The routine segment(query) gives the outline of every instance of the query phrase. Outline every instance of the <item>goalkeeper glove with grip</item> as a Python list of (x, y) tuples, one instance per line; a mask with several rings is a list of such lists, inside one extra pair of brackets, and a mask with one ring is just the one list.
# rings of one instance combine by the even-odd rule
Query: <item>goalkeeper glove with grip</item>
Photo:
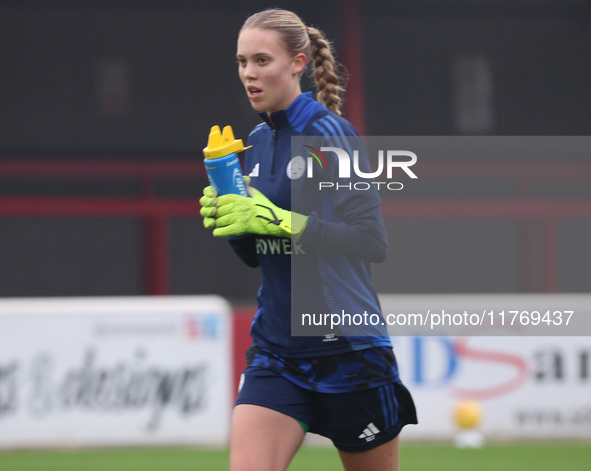
[(204, 219), (204, 227), (209, 228), (214, 228), (213, 233), (214, 237), (234, 237), (246, 234), (253, 234), (268, 235), (299, 239), (307, 223), (307, 216), (279, 208), (257, 189), (249, 186), (249, 179), (245, 178), (249, 197), (232, 194), (223, 195), (218, 197), (213, 187), (206, 187), (203, 192), (203, 196), (200, 200), (202, 207), (200, 212)]
[(203, 217), (203, 223), (205, 228), (215, 228), (215, 221), (214, 216), (216, 212), (215, 201), (217, 194), (216, 190), (211, 186), (206, 186), (203, 191), (203, 195), (199, 201), (202, 207), (200, 213)]

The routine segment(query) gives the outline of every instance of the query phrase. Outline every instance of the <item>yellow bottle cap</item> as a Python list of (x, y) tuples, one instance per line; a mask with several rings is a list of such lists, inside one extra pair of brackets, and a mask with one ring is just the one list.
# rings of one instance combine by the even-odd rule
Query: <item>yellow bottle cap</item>
[(218, 125), (215, 125), (211, 128), (208, 140), (208, 145), (203, 149), (204, 155), (206, 159), (214, 159), (226, 156), (230, 154), (243, 151), (253, 146), (244, 147), (243, 141), (240, 139), (235, 139), (231, 126), (225, 126), (222, 133)]

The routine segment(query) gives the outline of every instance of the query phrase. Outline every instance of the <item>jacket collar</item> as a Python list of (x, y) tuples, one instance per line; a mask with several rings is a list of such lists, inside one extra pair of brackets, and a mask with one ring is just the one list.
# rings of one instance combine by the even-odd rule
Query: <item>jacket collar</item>
[(326, 108), (314, 99), (312, 92), (303, 92), (286, 109), (271, 113), (270, 119), (266, 112), (259, 112), (260, 117), (264, 121), (273, 129), (279, 129), (290, 126), (299, 132), (303, 129), (307, 122), (319, 111)]

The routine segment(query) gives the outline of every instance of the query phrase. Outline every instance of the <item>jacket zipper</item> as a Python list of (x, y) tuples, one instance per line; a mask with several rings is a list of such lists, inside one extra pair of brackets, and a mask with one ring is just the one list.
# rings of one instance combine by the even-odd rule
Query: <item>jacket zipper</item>
[(276, 157), (277, 141), (278, 139), (277, 134), (277, 130), (274, 128), (272, 128), (273, 138), (273, 149), (272, 160), (271, 175), (275, 175), (275, 165)]

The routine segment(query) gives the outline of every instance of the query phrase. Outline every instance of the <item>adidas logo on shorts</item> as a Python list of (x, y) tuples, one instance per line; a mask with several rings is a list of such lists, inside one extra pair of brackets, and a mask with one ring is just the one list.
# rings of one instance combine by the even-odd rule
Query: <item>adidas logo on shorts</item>
[(381, 431), (372, 423), (371, 422), (359, 436), (360, 439), (365, 439), (366, 443), (375, 439), (375, 435)]

